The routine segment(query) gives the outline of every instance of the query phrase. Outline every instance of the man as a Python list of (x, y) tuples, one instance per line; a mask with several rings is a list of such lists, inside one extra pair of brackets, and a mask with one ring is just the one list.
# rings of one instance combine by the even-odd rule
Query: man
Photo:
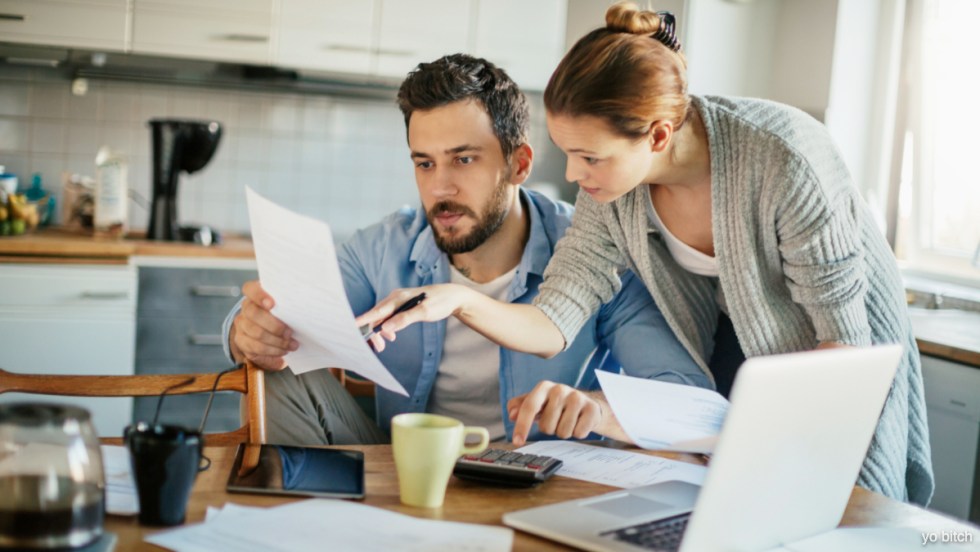
[[(442, 283), (459, 283), (504, 301), (531, 303), (555, 245), (571, 221), (572, 207), (521, 188), (531, 172), (533, 152), (528, 143), (529, 111), (526, 98), (504, 72), (485, 60), (457, 54), (419, 65), (400, 86), (397, 102), (404, 115), (422, 209), (405, 208), (358, 232), (337, 252), (346, 291), (355, 314), (366, 311), (395, 289)], [(618, 297), (593, 317), (568, 350), (549, 360), (502, 349), (454, 319), (406, 328), (378, 354), (381, 361), (410, 393), (407, 398), (378, 387), (376, 393), (377, 420), (386, 431), (393, 415), (403, 412), (429, 412), (453, 416), (467, 424), (487, 427), (493, 440), (512, 437), (516, 444), (524, 443), (536, 418), (541, 432), (583, 438), (593, 431), (613, 436), (622, 435), (600, 393), (575, 390), (595, 384), (594, 368), (618, 370), (621, 363), (627, 374), (705, 386), (711, 385), (670, 330), (641, 283), (628, 274)], [(248, 358), (271, 372), (266, 379), (269, 442), (308, 444), (384, 442), (385, 434), (367, 418), (326, 369), (297, 375), (284, 370), (284, 354), (299, 347), (289, 328), (269, 313), (275, 301), (254, 281), (243, 287), (245, 298), (225, 322), (226, 342), (236, 363)]]

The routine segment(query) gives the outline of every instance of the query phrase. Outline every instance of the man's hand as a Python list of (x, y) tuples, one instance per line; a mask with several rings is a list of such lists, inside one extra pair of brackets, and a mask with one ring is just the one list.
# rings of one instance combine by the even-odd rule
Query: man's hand
[(515, 423), (512, 442), (517, 446), (524, 445), (532, 425), (537, 420), (540, 431), (566, 439), (572, 437), (579, 439), (586, 438), (590, 432), (600, 429), (604, 411), (597, 397), (569, 386), (549, 381), (542, 381), (529, 393), (511, 399), (507, 406), (509, 417)]
[(286, 365), (284, 358), (285, 354), (298, 348), (299, 344), (292, 336), (292, 330), (270, 312), (275, 303), (273, 299), (264, 291), (257, 280), (245, 283), (242, 288), (244, 298), (239, 314), (234, 318), (230, 333), (231, 352), (236, 361), (242, 362), (246, 359), (250, 360), (257, 366), (263, 369), (275, 371), (282, 370)]

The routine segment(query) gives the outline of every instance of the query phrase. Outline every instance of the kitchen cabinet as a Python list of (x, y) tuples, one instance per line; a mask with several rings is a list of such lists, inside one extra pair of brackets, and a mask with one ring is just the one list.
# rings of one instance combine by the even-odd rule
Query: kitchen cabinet
[(969, 366), (935, 357), (922, 355), (922, 366), (936, 489), (930, 508), (945, 512), (960, 518), (980, 522), (980, 483), (977, 472), (980, 461), (980, 377), (980, 367)]
[(521, 87), (530, 90), (542, 90), (564, 51), (567, 0), (536, 0), (530, 3), (514, 0), (383, 0), (348, 2), (333, 0), (281, 0), (275, 64), (296, 69), (364, 75), (398, 83), (421, 62), (433, 60), (447, 54), (462, 52), (483, 57), (504, 68)]
[(483, 57), (504, 68), (519, 85), (528, 90), (542, 90), (564, 50), (568, 0), (363, 0), (353, 2), (341, 0), (0, 0), (0, 34), (4, 41), (260, 65), (275, 65), (293, 69), (377, 78), (394, 83), (400, 82), (418, 63), (461, 51)]
[(273, 62), (273, 45), (275, 41), (273, 19), (276, 0), (135, 0), (133, 18), (132, 52), (137, 53), (267, 65)]
[(378, 76), (402, 79), (420, 62), (433, 60), (446, 54), (471, 51), (471, 19), (475, 2), (454, 0), (382, 0), (378, 46), (374, 72)]
[(281, 0), (276, 64), (285, 67), (360, 74), (367, 74), (372, 70), (375, 18), (379, 11), (375, 1), (324, 0)]
[(0, 0), (0, 37), (7, 42), (87, 48), (114, 51), (125, 51), (130, 20), (129, 0)]
[[(136, 272), (129, 265), (41, 264), (2, 264), (0, 268), (0, 334), (4, 345), (0, 349), (0, 366), (9, 371), (46, 374), (86, 374), (125, 375), (133, 373), (134, 359), (136, 296)], [(12, 393), (0, 394), (0, 401), (41, 401), (77, 404), (90, 410), (97, 430), (101, 436), (118, 436), (131, 419), (133, 399), (127, 398), (57, 397)]]
[[(254, 270), (244, 269), (153, 266), (140, 266), (138, 270), (139, 292), (136, 326), (136, 374), (211, 373), (230, 367), (230, 363), (224, 356), (221, 337), (221, 325), (227, 314), (240, 297), (242, 284), (258, 277)], [(194, 427), (199, 426), (208, 399), (207, 395), (184, 395), (165, 398), (160, 421)], [(208, 419), (207, 431), (227, 431), (239, 427), (239, 394), (230, 392), (217, 394)], [(134, 420), (151, 420), (158, 402), (157, 398), (136, 398)]]
[(536, 0), (532, 2), (521, 0), (483, 0), (478, 2), (476, 10), (474, 54), (491, 61), (504, 69), (520, 87), (530, 90), (543, 90), (564, 53), (567, 0)]

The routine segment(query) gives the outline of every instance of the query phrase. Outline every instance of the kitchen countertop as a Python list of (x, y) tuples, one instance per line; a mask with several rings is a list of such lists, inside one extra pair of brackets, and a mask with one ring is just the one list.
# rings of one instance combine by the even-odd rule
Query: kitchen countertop
[(126, 264), (131, 256), (200, 257), (234, 259), (254, 259), (254, 249), (250, 240), (239, 237), (225, 237), (222, 244), (208, 247), (188, 242), (171, 242), (147, 240), (138, 235), (122, 239), (101, 237), (95, 237), (90, 234), (61, 228), (46, 228), (36, 232), (19, 236), (0, 238), (0, 262), (29, 263), (89, 263)]
[[(45, 263), (128, 264), (132, 258), (143, 259), (142, 264), (154, 264), (153, 259), (158, 258), (172, 264), (183, 259), (189, 262), (207, 259), (222, 262), (252, 261), (255, 257), (251, 240), (239, 237), (226, 237), (221, 245), (206, 247), (188, 242), (167, 242), (146, 240), (137, 235), (123, 239), (97, 237), (76, 231), (55, 227), (20, 236), (0, 238), (0, 263)], [(940, 357), (980, 368), (980, 313), (949, 309), (927, 309), (910, 307), (909, 311), (918, 345), (922, 353)]]
[(975, 312), (952, 309), (938, 309), (908, 308), (919, 348), (922, 353), (947, 359), (980, 368), (980, 312)]

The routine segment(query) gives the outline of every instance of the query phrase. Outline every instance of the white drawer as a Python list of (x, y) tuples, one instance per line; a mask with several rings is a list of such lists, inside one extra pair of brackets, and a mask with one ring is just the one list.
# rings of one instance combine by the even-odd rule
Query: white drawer
[(25, 43), (108, 49), (122, 52), (126, 47), (126, 35), (129, 18), (126, 0), (0, 0), (0, 36), (4, 41)]
[(78, 307), (90, 311), (105, 307), (135, 311), (136, 301), (136, 273), (134, 267), (127, 265), (106, 266), (92, 265), (31, 265), (8, 264), (0, 266), (0, 308), (47, 307)]
[(271, 63), (273, 45), (272, 8), (270, 3), (266, 12), (245, 10), (208, 11), (209, 5), (203, 5), (201, 9), (165, 9), (139, 3), (135, 5), (132, 47), (134, 53), (157, 54), (202, 59), (241, 62), (266, 65)]
[(929, 408), (938, 408), (965, 418), (969, 420), (974, 424), (980, 422), (980, 368), (965, 365), (930, 356), (922, 355), (922, 362), (923, 381), (926, 401)]

